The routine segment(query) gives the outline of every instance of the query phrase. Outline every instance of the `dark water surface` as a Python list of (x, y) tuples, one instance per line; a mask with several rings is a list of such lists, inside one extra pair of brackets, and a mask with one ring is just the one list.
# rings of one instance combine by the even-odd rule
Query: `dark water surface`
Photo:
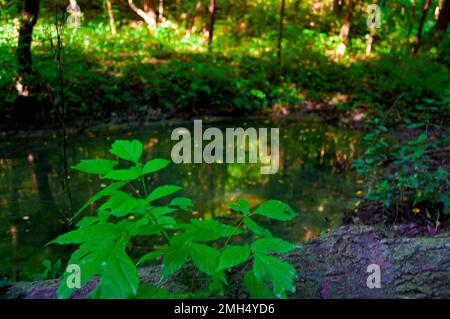
[[(280, 127), (280, 160), (278, 173), (273, 175), (260, 175), (260, 164), (194, 164), (172, 165), (162, 172), (152, 175), (151, 185), (172, 184), (184, 186), (183, 196), (193, 198), (195, 213), (185, 218), (208, 218), (221, 216), (223, 222), (235, 224), (236, 219), (226, 204), (230, 199), (245, 198), (255, 205), (266, 199), (276, 199), (287, 202), (300, 215), (289, 223), (268, 222), (262, 218), (260, 222), (277, 234), (294, 242), (304, 241), (340, 224), (343, 212), (353, 208), (356, 202), (355, 193), (357, 189), (356, 174), (350, 169), (352, 160), (358, 155), (361, 133), (321, 123), (313, 119), (293, 120), (237, 119), (203, 122), (204, 129), (210, 126), (218, 127), (225, 132), (225, 127)], [(44, 246), (52, 239), (68, 230), (67, 218), (70, 211), (68, 198), (62, 187), (62, 152), (60, 135), (56, 132), (47, 136), (25, 137), (0, 137), (0, 279), (4, 276), (15, 280), (28, 279), (34, 274), (43, 272), (42, 260), (49, 259), (54, 262), (59, 258), (66, 262), (71, 251), (69, 247)], [(159, 123), (150, 125), (100, 129), (70, 135), (68, 141), (68, 161), (70, 166), (84, 159), (101, 158), (113, 158), (108, 151), (114, 139), (138, 139), (144, 143), (144, 161), (157, 157), (170, 159), (171, 148), (176, 143), (170, 140), (172, 129), (182, 126), (191, 129), (194, 121), (178, 123)], [(95, 176), (70, 170), (70, 185), (72, 197), (72, 211), (76, 211), (88, 199), (99, 190), (104, 182)], [(84, 214), (95, 213), (95, 207), (90, 207)]]

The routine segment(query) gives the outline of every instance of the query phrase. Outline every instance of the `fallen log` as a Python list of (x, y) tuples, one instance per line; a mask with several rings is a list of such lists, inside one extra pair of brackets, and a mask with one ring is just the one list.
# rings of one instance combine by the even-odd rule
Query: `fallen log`
[[(328, 234), (312, 240), (283, 258), (295, 266), (298, 272), (297, 290), (290, 298), (448, 298), (450, 289), (450, 237), (448, 233), (425, 237), (415, 230), (415, 226), (402, 225), (391, 228), (372, 226), (350, 225), (339, 227)], [(55, 298), (55, 292), (59, 284), (58, 280), (27, 283), (13, 283), (4, 294), (4, 298)], [(233, 283), (226, 290), (225, 297), (244, 298), (248, 296), (241, 284), (242, 270), (230, 274), (229, 282)], [(159, 282), (160, 266), (140, 269), (141, 282), (155, 284)], [(381, 288), (368, 288), (367, 281), (371, 273), (367, 272), (367, 267), (372, 264), (380, 265)], [(188, 283), (183, 283), (180, 274), (161, 284), (172, 291), (188, 289)], [(93, 280), (71, 297), (84, 299), (96, 285), (96, 280)], [(251, 267), (250, 263), (241, 268)]]

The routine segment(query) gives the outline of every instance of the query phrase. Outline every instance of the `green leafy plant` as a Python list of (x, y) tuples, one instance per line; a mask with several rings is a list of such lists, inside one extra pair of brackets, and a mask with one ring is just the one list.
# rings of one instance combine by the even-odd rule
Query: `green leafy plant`
[[(297, 215), (287, 204), (274, 200), (269, 200), (252, 209), (246, 200), (238, 200), (230, 204), (231, 209), (242, 215), (237, 226), (227, 225), (213, 219), (193, 219), (189, 222), (179, 223), (182, 212), (192, 212), (192, 201), (185, 197), (169, 198), (183, 188), (173, 185), (162, 185), (148, 190), (145, 179), (146, 175), (157, 172), (167, 167), (170, 162), (164, 159), (153, 159), (145, 163), (141, 162), (143, 146), (139, 141), (116, 140), (109, 151), (130, 165), (122, 169), (118, 160), (101, 159), (83, 160), (72, 168), (83, 172), (100, 175), (103, 181), (108, 180), (112, 182), (96, 194), (75, 214), (72, 220), (91, 204), (101, 201), (95, 216), (85, 216), (76, 225), (76, 229), (60, 236), (50, 243), (64, 245), (79, 245), (77, 250), (72, 254), (68, 264), (76, 264), (80, 266), (82, 287), (96, 276), (99, 282), (89, 297), (100, 298), (154, 298), (177, 297), (160, 287), (139, 284), (137, 265), (157, 260), (162, 262), (161, 280), (172, 277), (182, 268), (191, 265), (209, 280), (207, 286), (197, 290), (183, 293), (182, 297), (223, 295), (228, 275), (231, 268), (246, 264), (246, 270), (242, 277), (245, 286), (252, 298), (287, 298), (287, 292), (295, 292), (296, 269), (276, 255), (293, 251), (297, 246), (272, 235), (270, 231), (257, 224), (254, 217), (259, 216), (279, 221), (290, 221)], [(149, 251), (134, 262), (133, 241), (143, 237), (150, 241)], [(58, 298), (69, 298), (76, 289), (65, 284), (70, 273), (65, 273), (57, 292)], [(252, 233), (254, 240), (249, 243), (242, 240), (243, 236)]]
[[(428, 215), (433, 214), (439, 219), (440, 213), (450, 214), (450, 203), (448, 194), (450, 185), (449, 180), (450, 174), (444, 167), (437, 165), (430, 155), (440, 147), (429, 135), (428, 131), (433, 125), (428, 117), (424, 117), (422, 122), (413, 122), (407, 121), (407, 128), (421, 131), (415, 137), (400, 145), (396, 145), (387, 141), (384, 134), (388, 129), (382, 125), (379, 119), (368, 121), (372, 128), (371, 132), (365, 136), (365, 140), (370, 144), (363, 157), (355, 161), (354, 165), (359, 173), (364, 177), (367, 187), (366, 199), (381, 202), (384, 208), (394, 210), (397, 215), (399, 204), (408, 203), (408, 211), (418, 214), (421, 206)], [(441, 148), (447, 146), (442, 144)]]
[(61, 259), (59, 259), (54, 263), (49, 259), (44, 259), (42, 262), (44, 269), (43, 273), (38, 273), (33, 275), (32, 278), (34, 280), (45, 280), (54, 279), (61, 276), (64, 273)]

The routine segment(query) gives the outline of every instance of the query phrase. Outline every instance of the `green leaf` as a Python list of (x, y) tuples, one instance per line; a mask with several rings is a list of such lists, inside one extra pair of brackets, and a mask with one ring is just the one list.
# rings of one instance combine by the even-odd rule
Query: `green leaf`
[[(115, 246), (115, 237), (110, 240), (98, 241), (89, 241), (81, 245), (72, 255), (68, 263), (78, 265), (80, 269), (81, 288), (94, 277), (100, 275), (104, 261), (108, 258), (112, 250)], [(60, 299), (64, 299), (70, 297), (78, 288), (69, 288), (67, 284), (67, 280), (70, 273), (65, 272), (61, 280), (57, 293), (57, 297)]]
[(157, 250), (146, 254), (138, 261), (137, 265), (139, 265), (145, 262), (156, 259), (156, 258), (161, 256), (164, 255), (165, 251), (161, 250)]
[(71, 220), (75, 218), (77, 216), (91, 204), (105, 196), (108, 196), (112, 194), (118, 189), (125, 185), (127, 183), (125, 182), (116, 182), (109, 185), (90, 198), (83, 206), (83, 207), (78, 210), (71, 219)]
[(290, 206), (282, 202), (275, 200), (268, 200), (257, 207), (254, 212), (254, 215), (260, 215), (277, 220), (282, 221), (288, 221), (293, 219), (297, 215), (290, 207)]
[(116, 225), (109, 223), (95, 224), (80, 228), (61, 235), (50, 243), (62, 245), (73, 244), (78, 244), (83, 243), (87, 241), (100, 241), (105, 240), (112, 237), (116, 235), (118, 231), (118, 227)]
[(176, 243), (172, 244), (169, 248), (165, 253), (163, 257), (163, 267), (161, 273), (162, 279), (168, 278), (181, 268), (187, 261), (189, 257), (190, 251), (190, 242), (184, 242)]
[(407, 127), (411, 129), (414, 129), (419, 128), (425, 126), (425, 124), (423, 123), (414, 123), (407, 126)]
[(242, 233), (241, 229), (236, 229), (235, 227), (227, 225), (221, 223), (216, 220), (210, 219), (200, 221), (198, 220), (192, 219), (190, 224), (180, 224), (176, 226), (181, 229), (185, 230), (185, 232), (174, 237), (173, 240), (176, 241), (184, 241), (188, 240), (201, 242), (212, 241), (222, 238), (226, 238), (232, 235), (237, 235)]
[(128, 194), (120, 191), (115, 191), (111, 196), (109, 200), (99, 207), (99, 211), (103, 211), (108, 210), (113, 216), (121, 217), (125, 216), (130, 213), (133, 213), (136, 208), (141, 204), (139, 200)]
[(143, 151), (143, 146), (141, 142), (137, 140), (130, 141), (126, 140), (116, 140), (113, 144), (110, 150), (111, 153), (125, 160), (131, 161), (137, 164), (138, 163)]
[(163, 228), (162, 225), (144, 225), (146, 226), (142, 226), (134, 228), (130, 233), (131, 236), (148, 236), (158, 234), (162, 231)]
[(190, 248), (190, 255), (194, 263), (198, 268), (201, 271), (208, 275), (212, 275), (215, 271), (217, 267), (220, 254), (218, 250), (208, 246), (196, 243), (191, 243)]
[[(77, 264), (80, 268), (81, 287), (96, 276), (100, 277), (99, 285), (91, 295), (104, 298), (127, 298), (131, 294), (135, 294), (139, 280), (136, 268), (134, 264), (125, 252), (125, 246), (129, 239), (125, 231), (131, 223), (120, 223), (116, 225), (112, 224), (97, 224), (85, 227), (61, 236), (55, 242), (63, 244), (83, 242), (77, 250), (72, 254), (69, 264)], [(68, 288), (67, 280), (70, 273), (65, 273), (61, 280), (57, 293), (58, 298), (68, 298), (77, 288)]]
[(208, 291), (205, 297), (207, 298), (208, 297), (212, 294), (222, 296), (224, 295), (224, 284), (228, 284), (227, 283), (226, 277), (224, 271), (216, 271), (211, 277), (211, 279), (208, 287)]
[(165, 159), (152, 159), (145, 164), (143, 170), (143, 174), (147, 174), (159, 171), (162, 169), (163, 169), (169, 165), (170, 163), (170, 161)]
[(157, 223), (161, 226), (168, 229), (173, 229), (174, 227), (177, 223), (175, 219), (173, 217), (169, 216), (157, 216), (156, 219)]
[(150, 209), (150, 213), (154, 216), (156, 217), (163, 216), (172, 212), (176, 210), (170, 207), (164, 206), (155, 206)]
[(291, 243), (278, 238), (261, 238), (252, 243), (251, 248), (254, 253), (261, 253), (265, 254), (272, 253), (286, 253), (295, 249), (298, 246)]
[(244, 218), (244, 223), (249, 229), (251, 231), (255, 234), (260, 236), (267, 237), (272, 237), (272, 235), (270, 231), (260, 226), (250, 218)]
[(243, 246), (229, 245), (220, 253), (219, 265), (217, 270), (222, 270), (229, 269), (246, 261), (250, 255), (250, 250), (248, 245)]
[(192, 200), (186, 197), (176, 197), (178, 198), (174, 198), (169, 204), (169, 206), (173, 206), (178, 207), (183, 210), (187, 212), (191, 212), (193, 211), (192, 207), (193, 205)]
[(85, 227), (91, 225), (100, 221), (101, 221), (101, 219), (95, 216), (88, 216), (84, 217), (75, 225), (80, 228), (81, 227)]
[(108, 179), (120, 181), (129, 181), (137, 179), (142, 176), (140, 170), (136, 167), (132, 167), (128, 169), (123, 169), (115, 170), (111, 171), (103, 177), (104, 179)]
[(117, 161), (102, 159), (94, 159), (90, 160), (84, 160), (80, 161), (80, 163), (70, 167), (74, 168), (73, 169), (83, 172), (94, 174), (105, 175), (109, 173), (118, 163)]
[(235, 201), (237, 202), (236, 203), (230, 202), (229, 206), (230, 206), (231, 209), (235, 211), (240, 212), (245, 216), (249, 213), (250, 209), (250, 205), (248, 201), (240, 199), (239, 199)]
[(51, 271), (52, 267), (52, 263), (51, 260), (47, 259), (44, 259), (42, 262), (42, 263), (46, 269), (46, 270)]
[(251, 271), (247, 271), (244, 275), (244, 283), (245, 287), (251, 298), (256, 299), (273, 299), (274, 297), (273, 293), (271, 291), (267, 285), (260, 281), (256, 279), (255, 275)]
[(151, 203), (151, 202), (156, 200), (170, 195), (181, 190), (183, 188), (182, 187), (171, 185), (163, 185), (165, 186), (160, 186), (155, 189), (147, 196), (146, 201), (147, 203)]
[(286, 294), (285, 291), (294, 292), (296, 288), (295, 286), (296, 272), (295, 268), (290, 264), (272, 256), (269, 256), (256, 253), (254, 256), (253, 271), (255, 276), (258, 281), (269, 280), (272, 284), (275, 295), (278, 298), (286, 298)]
[(134, 299), (170, 299), (174, 297), (174, 296), (169, 293), (168, 290), (163, 288), (159, 288), (153, 285), (149, 284), (143, 284), (138, 286), (138, 291)]
[(447, 194), (443, 193), (440, 193), (439, 198), (442, 203), (443, 203), (444, 207), (444, 214), (450, 214), (450, 198)]
[(136, 267), (130, 257), (128, 256), (123, 247), (119, 245), (114, 248), (106, 260), (105, 265), (101, 274), (101, 278), (96, 293), (101, 299), (122, 298), (126, 298), (132, 295), (136, 295), (139, 282), (139, 278)]

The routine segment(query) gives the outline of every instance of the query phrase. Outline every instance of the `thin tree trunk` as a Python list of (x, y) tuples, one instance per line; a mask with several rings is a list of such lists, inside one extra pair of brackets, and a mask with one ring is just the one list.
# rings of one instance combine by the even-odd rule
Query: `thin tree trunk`
[(201, 8), (203, 3), (202, 0), (198, 0), (196, 4), (194, 12), (190, 20), (189, 26), (188, 28), (189, 32), (192, 32), (193, 28), (195, 24), (196, 17)]
[(437, 22), (436, 27), (439, 31), (444, 32), (447, 30), (450, 18), (450, 0), (445, 0), (441, 8)]
[(349, 0), (344, 18), (344, 21), (341, 27), (340, 34), (341, 43), (347, 44), (348, 40), (348, 38), (351, 26), (351, 21), (356, 3), (354, 0)]
[(178, 22), (179, 17), (180, 19), (181, 4), (181, 0), (177, 0), (176, 3), (176, 19)]
[(415, 16), (416, 6), (416, 0), (413, 0), (411, 4), (411, 6), (409, 18), (408, 28), (406, 41), (409, 43), (409, 39), (414, 25)]
[(345, 0), (334, 0), (333, 3), (333, 11), (331, 23), (330, 33), (334, 33), (334, 31), (336, 28), (336, 21), (341, 18), (342, 14), (343, 2)]
[(431, 0), (425, 0), (423, 8), (423, 11), (419, 26), (417, 32), (413, 47), (412, 55), (416, 55), (419, 49), (421, 43), (422, 33), (423, 27), (425, 23), (427, 14), (429, 10), (431, 2)]
[(109, 21), (111, 29), (111, 31), (113, 35), (116, 34), (117, 30), (115, 25), (115, 21), (114, 14), (112, 8), (112, 1), (110, 0), (106, 0), (106, 4), (108, 12), (109, 17)]
[(370, 28), (369, 32), (369, 37), (367, 42), (366, 51), (366, 56), (370, 55), (370, 54), (372, 50), (373, 44), (373, 37), (374, 27), (373, 24)]
[(18, 64), (18, 68), (19, 74), (30, 74), (33, 72), (32, 65), (31, 46), (33, 29), (37, 21), (39, 12), (39, 8), (40, 0), (22, 0), (21, 15), (21, 20), (20, 24), (18, 45), (17, 52)]
[(142, 4), (144, 4), (144, 10), (141, 9), (135, 5), (133, 0), (128, 0), (128, 3), (131, 9), (138, 15), (147, 23), (149, 27), (154, 27), (156, 24), (156, 16), (153, 10), (148, 6), (148, 2), (146, 1)]
[(215, 15), (215, 0), (210, 0), (209, 9), (210, 19), (209, 32), (208, 47), (210, 52), (212, 51), (212, 47), (214, 31)]
[(161, 21), (162, 23), (162, 21), (164, 14), (164, 0), (159, 0), (158, 18), (158, 20), (159, 24)]
[(280, 14), (279, 31), (278, 35), (277, 52), (277, 64), (280, 65), (281, 63), (281, 59), (282, 41), (282, 37), (284, 21), (285, 9), (285, 0), (282, 0), (281, 5)]
[(141, 2), (144, 12), (148, 12), (150, 11), (149, 0), (141, 0)]

